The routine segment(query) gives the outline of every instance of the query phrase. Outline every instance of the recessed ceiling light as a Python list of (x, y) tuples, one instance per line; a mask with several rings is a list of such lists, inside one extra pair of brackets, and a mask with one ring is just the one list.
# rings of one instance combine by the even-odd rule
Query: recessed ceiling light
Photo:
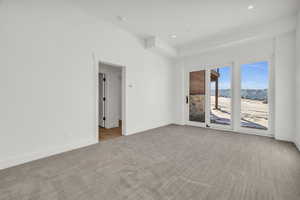
[(174, 35), (169, 36), (174, 39), (177, 38), (177, 35), (173, 34)]
[(254, 4), (253, 6), (252, 4), (248, 6), (248, 10), (253, 10), (254, 8)]

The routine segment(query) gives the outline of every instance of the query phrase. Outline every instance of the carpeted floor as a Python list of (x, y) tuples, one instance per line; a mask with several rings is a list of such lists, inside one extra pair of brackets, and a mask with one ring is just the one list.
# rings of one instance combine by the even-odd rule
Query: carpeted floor
[(37, 199), (50, 200), (139, 200), (286, 200), (300, 200), (300, 154), (292, 143), (280, 142), (270, 138), (232, 133), (192, 127), (171, 125), (134, 135), (100, 142), (99, 144), (36, 161), (12, 168), (0, 171), (0, 200), (33, 200)]

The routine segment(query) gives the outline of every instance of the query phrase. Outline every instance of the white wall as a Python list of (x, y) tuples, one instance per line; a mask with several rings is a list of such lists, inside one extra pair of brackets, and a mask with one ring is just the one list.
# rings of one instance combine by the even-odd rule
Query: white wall
[(106, 103), (105, 115), (106, 119), (105, 124), (105, 128), (112, 128), (117, 127), (119, 126), (119, 122), (122, 118), (122, 110), (121, 112), (122, 104), (122, 87), (121, 83), (122, 69), (121, 67), (117, 67), (111, 66), (104, 64), (100, 64), (99, 67), (99, 72), (105, 74), (106, 79), (105, 86), (106, 99), (105, 103)]
[[(172, 99), (172, 73), (170, 61), (160, 56), (145, 50), (141, 41), (128, 33), (98, 19), (93, 18), (71, 4), (63, 3), (59, 1), (18, 1), (2, 0), (0, 6), (0, 24), (1, 28), (0, 47), (0, 85), (1, 89), (0, 104), (0, 168), (2, 168), (97, 142), (98, 111), (97, 106), (97, 61), (102, 61), (119, 65), (126, 66), (126, 134), (128, 135), (152, 128), (172, 123), (172, 108), (170, 103)], [(134, 86), (129, 89), (128, 84)]]
[(183, 59), (179, 59), (174, 63), (173, 76), (176, 81), (174, 81), (173, 89), (174, 93), (172, 104), (173, 104), (173, 119), (174, 123), (179, 125), (183, 125), (185, 124), (184, 119), (185, 106), (185, 101), (184, 82), (184, 67)]
[(296, 37), (295, 32), (290, 33), (282, 35), (276, 39), (275, 52), (275, 88), (276, 89), (275, 96), (275, 113), (276, 111), (275, 120), (275, 129), (276, 131), (275, 138), (281, 140), (294, 141), (296, 124), (295, 121), (296, 116), (295, 107), (297, 103), (296, 98), (295, 89), (296, 54), (296, 47), (295, 43)]
[(296, 44), (297, 46), (296, 56), (297, 60), (297, 72), (295, 73), (296, 77), (296, 83), (297, 101), (297, 108), (296, 125), (297, 125), (295, 133), (296, 133), (295, 142), (300, 150), (300, 114), (300, 104), (299, 106), (300, 98), (300, 12), (298, 13), (297, 30), (296, 34), (297, 40)]
[[(276, 138), (283, 140), (293, 141), (295, 126), (295, 114), (293, 106), (295, 102), (294, 88), (295, 80), (293, 74), (295, 70), (295, 31), (278, 36), (276, 40), (271, 38), (244, 43), (240, 43), (231, 47), (219, 48), (213, 51), (211, 51), (197, 55), (183, 57), (178, 61), (177, 74), (179, 78), (181, 74), (181, 81), (177, 82), (184, 82), (184, 71), (182, 68), (194, 67), (207, 64), (225, 64), (234, 62), (235, 66), (241, 63), (267, 57), (271, 58), (275, 52), (277, 53), (275, 61), (275, 124), (275, 129), (274, 133)], [(184, 100), (184, 92), (182, 92), (177, 94), (181, 100), (175, 106), (177, 112), (176, 123), (180, 124), (184, 124), (184, 113), (186, 113), (186, 108)], [(184, 85), (181, 89), (186, 87)]]

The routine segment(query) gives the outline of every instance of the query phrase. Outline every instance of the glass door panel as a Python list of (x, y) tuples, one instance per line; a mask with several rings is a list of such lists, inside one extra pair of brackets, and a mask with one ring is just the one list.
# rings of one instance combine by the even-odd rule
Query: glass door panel
[(206, 96), (206, 77), (205, 79), (206, 74), (206, 70), (201, 70), (199, 71), (194, 71), (189, 73), (189, 121), (205, 123), (205, 108), (206, 104), (205, 100)]
[(231, 95), (232, 91), (231, 90), (231, 67), (218, 67), (220, 68), (215, 68), (210, 70), (210, 124), (223, 125), (230, 126), (231, 124)]
[(241, 65), (241, 92), (240, 90), (241, 96), (241, 127), (250, 128), (255, 129), (268, 130), (269, 110), (268, 100), (269, 82), (269, 65), (267, 61), (263, 62), (259, 62)]

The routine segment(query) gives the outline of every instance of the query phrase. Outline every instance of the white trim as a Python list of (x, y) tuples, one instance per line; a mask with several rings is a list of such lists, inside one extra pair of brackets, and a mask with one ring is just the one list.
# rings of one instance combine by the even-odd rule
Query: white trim
[[(100, 61), (98, 62), (97, 63), (97, 76), (98, 78), (98, 73), (100, 73), (99, 66), (102, 64), (106, 65), (120, 68), (122, 72), (122, 87), (122, 98), (121, 102), (122, 108), (122, 136), (127, 135), (126, 130), (126, 82), (126, 67), (124, 66), (114, 64), (107, 62)], [(98, 79), (97, 77), (96, 86), (97, 84), (96, 91), (96, 101), (97, 101), (96, 105), (96, 109), (97, 115), (96, 122), (98, 125), (99, 117), (98, 119), (99, 113), (99, 106), (98, 102), (99, 92), (98, 86), (99, 87), (98, 83)], [(107, 100), (106, 104), (105, 115), (108, 119), (109, 113), (109, 107), (108, 103), (109, 103)], [(108, 81), (105, 85), (106, 89), (105, 90), (105, 96), (108, 97), (109, 92), (108, 85)], [(97, 124), (95, 135), (98, 141), (99, 133), (98, 126)], [(109, 81), (109, 75), (108, 77), (106, 73), (106, 80)], [(107, 123), (105, 123), (105, 127), (107, 127)]]
[[(103, 111), (102, 116), (98, 116), (101, 117), (103, 117), (101, 118), (108, 116), (106, 115), (107, 113), (107, 107), (109, 107), (105, 105), (106, 103), (106, 101), (103, 101), (102, 108), (103, 106)], [(102, 84), (103, 90), (103, 97), (106, 98), (107, 96), (107, 86), (106, 82), (102, 81), (103, 83), (102, 82), (103, 86)], [(102, 127), (107, 128), (107, 123), (105, 123), (105, 120), (102, 120), (102, 124), (100, 123), (100, 119), (98, 117), (98, 123), (100, 127), (102, 125)], [(104, 79), (106, 80), (106, 73), (98, 71), (100, 72), (97, 74), (102, 74)], [(100, 88), (99, 81), (100, 83), (99, 77), (98, 75), (98, 91), (99, 93), (99, 86)], [(99, 100), (100, 94), (98, 93), (98, 106), (99, 104), (100, 98)], [(99, 110), (99, 107), (98, 108)], [(98, 112), (99, 114), (99, 111)]]
[(161, 125), (149, 127), (146, 129), (137, 130), (132, 132), (125, 135), (123, 136), (129, 136), (141, 133), (148, 131), (149, 131), (160, 128), (165, 127), (172, 125), (178, 125), (180, 124), (175, 124), (171, 122), (166, 122), (168, 123), (162, 123)]
[(202, 66), (187, 70), (186, 74), (185, 72), (187, 80), (186, 85), (186, 96), (189, 98), (188, 103), (185, 103), (186, 110), (185, 123), (192, 126), (203, 127), (207, 126), (206, 125), (207, 115), (207, 94), (205, 94), (205, 122), (199, 122), (191, 121), (189, 120), (190, 112), (190, 106), (189, 108), (190, 102), (190, 73), (192, 72), (201, 71), (205, 71), (205, 90), (207, 90), (207, 71), (206, 66), (202, 65)]
[[(186, 104), (185, 124), (188, 125), (198, 127), (204, 127), (205, 129), (206, 125), (208, 125), (213, 129), (228, 131), (234, 130), (233, 129), (233, 123), (234, 121), (233, 114), (231, 114), (231, 123), (229, 126), (213, 124), (210, 123), (210, 73), (211, 69), (225, 67), (230, 67), (231, 71), (231, 96), (233, 96), (233, 80), (234, 62), (228, 62), (224, 64), (209, 64), (197, 66), (194, 66), (187, 69), (185, 73), (186, 75), (186, 85), (185, 89), (186, 91), (186, 95), (189, 96), (189, 86), (190, 82), (189, 77), (190, 72), (196, 71), (200, 71), (204, 70), (205, 72), (205, 90), (207, 91), (205, 95), (205, 122), (195, 122), (189, 121), (189, 104)], [(234, 103), (232, 102), (233, 98), (231, 98), (231, 113), (233, 113)]]
[(252, 129), (253, 128), (242, 127), (240, 126), (241, 120), (241, 110), (240, 112), (241, 106), (241, 100), (236, 101), (240, 104), (238, 105), (239, 113), (237, 117), (238, 117), (238, 121), (235, 121), (239, 124), (236, 127), (235, 131), (252, 134), (256, 134), (268, 136), (269, 135), (274, 135), (274, 113), (275, 115), (274, 106), (274, 97), (275, 99), (274, 92), (274, 73), (273, 56), (269, 56), (271, 57), (264, 57), (252, 59), (248, 59), (238, 63), (237, 67), (239, 70), (239, 82), (236, 86), (236, 92), (239, 93), (238, 97), (240, 100), (241, 77), (240, 69), (241, 65), (246, 64), (264, 61), (268, 61), (269, 72), (268, 93), (268, 104), (269, 108), (268, 113), (269, 111), (268, 126), (268, 130)]
[(246, 132), (233, 130), (220, 129), (216, 128), (211, 128), (213, 129), (221, 131), (226, 131), (240, 134), (253, 135), (259, 136), (268, 137), (274, 138), (274, 136), (275, 135), (262, 133), (258, 131), (257, 132), (255, 128), (253, 132), (249, 131)]
[[(234, 120), (232, 111), (234, 106), (232, 99), (233, 95), (233, 63), (229, 64), (225, 64), (220, 66), (215, 66), (215, 65), (207, 67), (208, 80), (206, 84), (207, 84), (207, 103), (208, 107), (206, 111), (207, 113), (207, 122), (208, 126), (214, 129), (223, 130), (233, 130), (233, 122)], [(211, 70), (215, 69), (216, 68), (223, 68), (225, 67), (229, 67), (230, 69), (230, 94), (231, 98), (230, 103), (230, 125), (226, 125), (211, 123), (210, 119), (211, 101), (211, 80), (210, 82), (211, 74)]]
[(212, 127), (214, 128), (210, 127), (209, 128), (205, 127), (199, 126), (199, 124), (192, 125), (188, 124), (183, 125), (186, 126), (190, 126), (200, 128), (210, 129), (213, 130), (222, 131), (234, 133), (240, 134), (253, 135), (266, 137), (270, 137), (275, 139), (274, 136), (275, 135), (269, 134), (262, 134), (258, 132), (256, 134), (255, 132), (251, 133), (247, 132), (243, 132), (227, 129), (222, 127), (220, 128), (216, 127), (218, 128)]
[(300, 152), (300, 142), (299, 144), (296, 140), (294, 143)]
[(186, 123), (186, 125), (197, 127), (206, 128), (205, 123), (199, 122), (189, 121), (189, 119)]
[[(274, 70), (274, 55), (269, 56), (259, 57), (251, 57), (250, 55), (248, 59), (238, 59), (233, 62), (228, 62), (228, 64), (210, 64), (186, 67), (185, 70), (186, 79), (185, 80), (185, 94), (189, 97), (189, 73), (195, 71), (205, 70), (206, 74), (206, 92), (207, 90), (205, 101), (205, 123), (197, 122), (193, 122), (189, 121), (189, 104), (186, 104), (185, 108), (186, 108), (184, 115), (185, 115), (185, 124), (188, 125), (200, 127), (206, 127), (206, 124), (210, 125), (212, 129), (222, 130), (226, 131), (230, 131), (240, 133), (250, 134), (262, 136), (272, 137), (275, 135), (274, 130), (274, 122), (275, 112), (274, 103), (275, 99), (274, 92), (274, 81), (275, 77)], [(240, 68), (242, 64), (246, 64), (250, 63), (261, 62), (262, 61), (267, 61), (269, 66), (269, 80), (268, 93), (269, 109), (268, 130), (264, 130), (248, 128), (240, 126), (241, 122), (241, 103), (240, 99), (241, 77), (241, 72)], [(232, 97), (231, 104), (234, 105), (231, 109), (231, 127), (221, 126), (213, 126), (209, 123), (210, 119), (209, 113), (210, 106), (206, 106), (210, 101), (208, 96), (210, 92), (208, 85), (208, 82), (210, 78), (208, 73), (211, 68), (223, 67), (226, 66), (230, 66), (232, 71), (231, 84), (231, 89)]]
[(127, 125), (126, 116), (126, 83), (127, 85), (126, 78), (126, 67), (124, 67), (126, 66), (122, 67), (122, 84), (121, 88), (122, 92), (121, 96), (122, 100), (121, 104), (122, 106), (122, 135), (127, 135), (126, 130), (126, 123)]
[(93, 140), (83, 140), (79, 142), (67, 144), (68, 145), (64, 145), (54, 148), (49, 148), (41, 152), (42, 151), (27, 153), (22, 155), (9, 158), (4, 160), (0, 160), (0, 170), (3, 169), (22, 164), (36, 160), (40, 159), (59, 154), (69, 151), (84, 147), (98, 143), (98, 138), (97, 140), (91, 139)]
[(205, 122), (206, 126), (209, 126), (210, 124), (210, 105), (211, 107), (210, 102), (210, 78), (211, 80), (210, 74), (210, 70), (209, 70), (211, 66), (207, 66), (205, 69)]
[(230, 125), (216, 124), (209, 123), (209, 128), (219, 130), (229, 131), (233, 131), (232, 124), (232, 122)]
[(279, 137), (276, 135), (274, 135), (274, 138), (277, 140), (282, 141), (295, 143), (294, 140), (294, 138), (290, 137), (292, 138), (284, 137)]
[(236, 60), (233, 64), (233, 72), (232, 83), (233, 81), (232, 90), (233, 94), (232, 95), (232, 101), (233, 105), (236, 105), (232, 107), (233, 121), (233, 130), (238, 130), (240, 127), (240, 121), (241, 103), (241, 90), (240, 92), (241, 84), (241, 75), (240, 77), (241, 72), (239, 64)]

